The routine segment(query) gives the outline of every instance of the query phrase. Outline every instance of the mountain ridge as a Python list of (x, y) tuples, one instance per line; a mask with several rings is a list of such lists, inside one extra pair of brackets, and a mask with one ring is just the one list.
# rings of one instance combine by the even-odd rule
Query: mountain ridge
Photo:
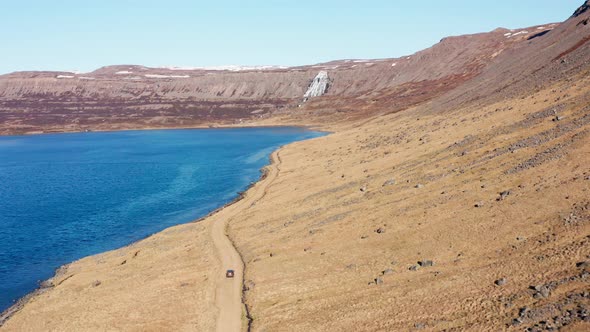
[[(410, 89), (421, 89), (434, 96), (468, 80), (474, 76), (496, 56), (507, 49), (524, 42), (539, 26), (531, 28), (473, 34), (445, 38), (431, 47), (408, 56), (386, 59), (357, 59), (337, 60), (306, 66), (286, 67), (268, 67), (238, 71), (225, 70), (152, 68), (138, 65), (119, 65), (103, 67), (88, 73), (38, 71), (10, 73), (0, 76), (0, 118), (3, 124), (0, 128), (0, 134), (12, 134), (41, 132), (128, 129), (140, 128), (242, 125), (242, 123), (263, 120), (289, 109), (294, 113), (309, 105), (300, 103), (312, 79), (321, 71), (327, 71), (331, 82), (325, 98), (335, 97), (350, 98), (349, 105), (337, 105), (346, 108), (361, 103), (372, 111), (379, 105), (368, 105), (364, 100), (371, 94), (390, 94), (389, 90), (411, 84)], [(414, 105), (417, 100), (412, 100), (402, 107)], [(436, 81), (447, 81), (445, 86)], [(311, 103), (310, 109), (318, 108)]]

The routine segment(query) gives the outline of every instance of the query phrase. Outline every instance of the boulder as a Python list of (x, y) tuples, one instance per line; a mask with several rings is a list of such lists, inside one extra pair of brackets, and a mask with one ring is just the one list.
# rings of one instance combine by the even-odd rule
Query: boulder
[(495, 283), (495, 285), (499, 286), (503, 286), (507, 283), (507, 279), (505, 278), (499, 278), (501, 279), (497, 279), (494, 283)]
[(418, 261), (418, 265), (421, 267), (430, 267), (434, 266), (434, 262), (431, 260), (425, 260), (421, 261)]

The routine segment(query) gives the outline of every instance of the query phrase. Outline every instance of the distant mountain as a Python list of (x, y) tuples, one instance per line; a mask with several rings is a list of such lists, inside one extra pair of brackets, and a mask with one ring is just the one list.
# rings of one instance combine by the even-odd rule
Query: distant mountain
[[(304, 121), (311, 122), (318, 117), (334, 116), (333, 122), (340, 120), (336, 113), (346, 111), (348, 118), (361, 118), (371, 114), (399, 111), (449, 92), (468, 82), (476, 89), (475, 95), (484, 95), (488, 92), (523, 80), (523, 75), (540, 75), (544, 68), (584, 46), (589, 34), (585, 23), (587, 2), (566, 22), (513, 30), (500, 28), (491, 32), (445, 38), (431, 48), (400, 58), (364, 60), (358, 59), (341, 60), (313, 65), (293, 67), (268, 66), (252, 67), (183, 68), (179, 67), (156, 68), (134, 65), (106, 66), (89, 73), (57, 72), (17, 72), (0, 76), (0, 134), (11, 134), (45, 131), (67, 131), (167, 127), (183, 127), (242, 124), (265, 120), (279, 114), (283, 120), (306, 111), (314, 113)], [(314, 78), (320, 72), (326, 72), (328, 83), (321, 96), (313, 98), (302, 104), (305, 94)]]

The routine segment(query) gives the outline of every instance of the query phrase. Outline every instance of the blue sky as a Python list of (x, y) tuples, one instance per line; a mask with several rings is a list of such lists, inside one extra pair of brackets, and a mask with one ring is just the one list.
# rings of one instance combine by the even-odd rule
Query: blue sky
[(344, 58), (376, 58), (395, 57), (413, 53), (432, 45), (445, 36), (488, 31), (498, 27), (516, 28), (565, 20), (584, 0), (498, 0), (494, 1), (452, 0), (443, 1), (427, 0), (397, 1), (393, 0), (335, 1), (331, 0), (203, 1), (171, 0), (162, 1), (112, 0), (81, 1), (65, 0), (46, 1), (22, 0), (7, 0), (0, 2), (0, 73), (22, 70), (72, 70), (89, 71), (104, 65), (121, 64), (139, 64), (151, 66), (207, 66), (236, 64), (243, 65), (290, 65), (309, 64)]

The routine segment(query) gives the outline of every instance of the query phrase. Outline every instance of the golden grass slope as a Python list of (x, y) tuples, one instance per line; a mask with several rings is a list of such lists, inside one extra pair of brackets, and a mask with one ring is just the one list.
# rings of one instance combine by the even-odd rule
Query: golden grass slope
[(71, 264), (52, 280), (53, 286), (33, 298), (0, 328), (3, 331), (203, 331), (213, 330), (215, 326), (216, 309), (213, 303), (215, 292), (215, 277), (217, 261), (209, 230), (211, 223), (203, 222), (173, 227), (144, 240), (121, 249), (85, 258)]
[[(279, 178), (269, 186), (266, 198), (244, 212), (241, 219), (230, 223), (230, 234), (245, 259), (246, 301), (251, 311), (254, 331), (362, 331), (451, 330), (496, 331), (508, 328), (522, 330), (544, 321), (554, 326), (567, 322), (567, 326), (590, 330), (589, 322), (582, 323), (576, 312), (590, 309), (590, 275), (579, 262), (590, 260), (590, 135), (589, 78), (581, 75), (523, 98), (512, 99), (481, 107), (470, 106), (438, 113), (426, 106), (378, 118), (357, 127), (339, 130), (331, 136), (287, 146), (280, 153), (282, 161)], [(433, 260), (434, 266), (411, 271), (411, 267), (424, 260)], [(504, 277), (507, 283), (501, 287), (494, 283)], [(500, 199), (504, 190), (511, 193)]]

